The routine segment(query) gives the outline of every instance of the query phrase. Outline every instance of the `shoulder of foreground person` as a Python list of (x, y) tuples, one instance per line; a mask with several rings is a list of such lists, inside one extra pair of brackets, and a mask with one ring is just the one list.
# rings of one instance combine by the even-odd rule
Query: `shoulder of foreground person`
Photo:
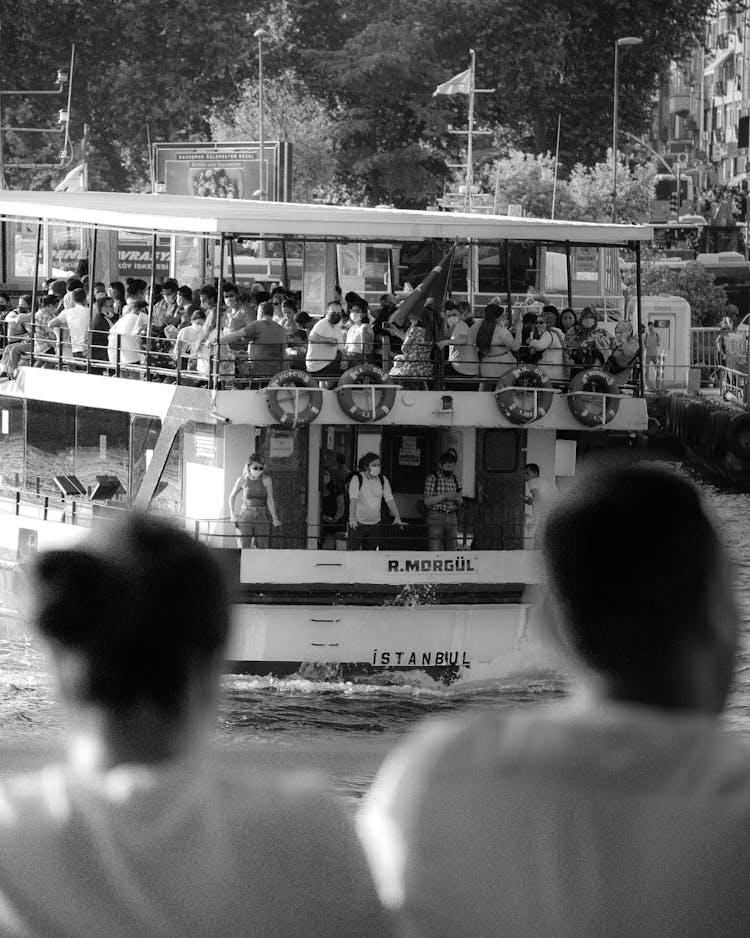
[[(83, 781), (56, 766), (0, 784), (0, 934), (12, 911), (36, 900), (50, 920), (57, 914), (48, 897), (68, 891), (68, 909), (88, 909), (102, 884), (92, 870), (106, 867), (105, 886), (115, 892), (114, 914), (130, 907), (129, 878), (141, 879), (146, 901), (157, 910), (163, 901), (170, 907), (163, 933), (171, 936), (188, 911), (198, 922), (198, 934), (213, 920), (218, 928), (210, 934), (235, 934), (221, 925), (255, 916), (255, 935), (302, 934), (315, 938), (394, 935), (389, 916), (379, 902), (368, 867), (347, 812), (316, 775), (293, 773), (268, 773), (243, 770), (238, 766), (215, 766), (192, 774), (177, 765), (163, 772), (117, 770)], [(76, 863), (72, 852), (82, 837), (92, 848)], [(164, 868), (172, 871), (152, 880), (148, 870)], [(173, 907), (176, 886), (188, 893)], [(80, 893), (75, 884), (75, 875), (82, 875)], [(103, 924), (111, 913), (100, 909)], [(131, 788), (137, 792), (131, 799), (126, 793)]]

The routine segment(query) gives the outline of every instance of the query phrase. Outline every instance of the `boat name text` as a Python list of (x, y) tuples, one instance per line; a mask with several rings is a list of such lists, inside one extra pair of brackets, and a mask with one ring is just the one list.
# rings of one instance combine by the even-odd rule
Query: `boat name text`
[(458, 556), (450, 559), (438, 558), (391, 559), (387, 560), (387, 569), (389, 573), (478, 573), (477, 558)]
[(417, 651), (382, 651), (375, 649), (372, 654), (372, 665), (377, 666), (441, 666), (460, 665), (469, 666), (470, 662), (465, 651), (437, 651), (433, 652)]

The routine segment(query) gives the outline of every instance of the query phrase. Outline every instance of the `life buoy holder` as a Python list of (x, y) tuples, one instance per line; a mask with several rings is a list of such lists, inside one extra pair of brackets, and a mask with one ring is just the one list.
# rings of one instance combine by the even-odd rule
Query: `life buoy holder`
[[(395, 402), (397, 386), (391, 383), (388, 375), (383, 370), (372, 364), (365, 363), (346, 370), (337, 383), (336, 392), (339, 405), (344, 414), (359, 422), (370, 422), (378, 420), (390, 413)], [(363, 407), (354, 400), (355, 392), (359, 392), (360, 397), (367, 395), (369, 390), (371, 408)], [(372, 390), (362, 388), (363, 384), (372, 385)]]
[(599, 368), (590, 368), (578, 374), (571, 379), (566, 397), (570, 411), (576, 420), (583, 425), (592, 427), (605, 425), (613, 420), (620, 407), (619, 388), (613, 376), (608, 372)]
[[(269, 410), (276, 422), (284, 426), (292, 428), (312, 423), (321, 412), (323, 401), (323, 393), (309, 373), (298, 370), (286, 370), (276, 374), (269, 382), (267, 388), (267, 402)], [(290, 410), (281, 405), (282, 396), (280, 392), (292, 388), (302, 389), (293, 394), (293, 409)], [(300, 396), (307, 399), (304, 407), (299, 408)]]
[(542, 417), (548, 412), (552, 404), (554, 394), (549, 378), (541, 368), (529, 365), (521, 365), (502, 376), (495, 390), (495, 401), (502, 414), (512, 423), (519, 425), (525, 424)]

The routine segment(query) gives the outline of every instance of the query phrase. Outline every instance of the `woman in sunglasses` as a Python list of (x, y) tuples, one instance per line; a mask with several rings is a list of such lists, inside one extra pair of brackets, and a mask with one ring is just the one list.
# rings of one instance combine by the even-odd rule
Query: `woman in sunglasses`
[[(230, 518), (234, 525), (237, 537), (237, 543), (240, 548), (267, 548), (269, 544), (271, 523), (275, 528), (281, 524), (276, 511), (271, 477), (264, 472), (263, 456), (254, 452), (249, 458), (241, 476), (237, 480), (229, 496), (228, 502)], [(235, 510), (235, 498), (242, 491), (242, 503), (238, 514)]]

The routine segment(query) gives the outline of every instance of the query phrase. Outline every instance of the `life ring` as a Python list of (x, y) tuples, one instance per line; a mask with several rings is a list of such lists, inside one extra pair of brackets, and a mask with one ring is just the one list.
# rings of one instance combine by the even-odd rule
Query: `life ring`
[[(344, 414), (359, 422), (369, 422), (378, 420), (390, 413), (395, 402), (397, 388), (391, 384), (388, 375), (383, 370), (372, 364), (365, 363), (349, 369), (342, 374), (336, 388), (337, 400)], [(362, 396), (364, 392), (354, 386), (363, 384), (383, 385), (372, 393), (373, 408), (361, 407), (354, 399), (355, 392)]]
[[(620, 402), (618, 397), (606, 397), (603, 408), (600, 394), (619, 394), (619, 389), (613, 376), (608, 372), (600, 368), (591, 368), (572, 377), (566, 397), (570, 411), (578, 422), (586, 426), (601, 426), (610, 422), (617, 414)], [(590, 396), (579, 392), (592, 392)]]
[[(322, 391), (308, 373), (297, 370), (288, 370), (277, 373), (269, 382), (267, 388), (267, 403), (271, 414), (278, 424), (292, 428), (312, 423), (320, 413), (322, 408), (323, 396)], [(294, 409), (290, 411), (282, 406), (280, 391), (287, 388), (303, 388), (306, 392), (307, 402), (305, 407), (298, 409), (300, 394), (294, 394)]]
[[(549, 378), (541, 368), (530, 365), (521, 365), (502, 376), (495, 389), (495, 401), (502, 414), (512, 423), (522, 425), (544, 416), (549, 411), (553, 401), (552, 387)], [(538, 394), (533, 394), (513, 389), (520, 388), (538, 389)]]
[(737, 457), (744, 461), (750, 461), (750, 414), (743, 413), (736, 416), (729, 422), (726, 432), (727, 449)]

